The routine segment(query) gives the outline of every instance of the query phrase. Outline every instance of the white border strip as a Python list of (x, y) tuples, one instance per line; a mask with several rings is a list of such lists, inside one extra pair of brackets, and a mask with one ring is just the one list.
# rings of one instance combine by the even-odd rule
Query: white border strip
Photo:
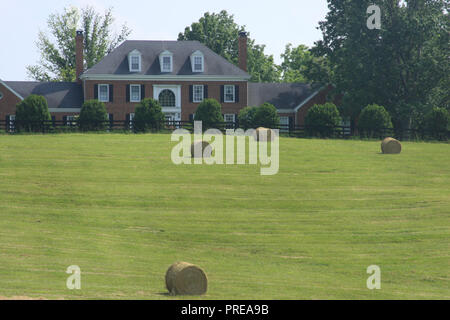
[(158, 76), (152, 75), (147, 76), (139, 75), (122, 75), (100, 74), (94, 75), (82, 75), (79, 79), (86, 80), (95, 80), (112, 81), (117, 80), (140, 81), (194, 81), (224, 81), (228, 82), (233, 81), (247, 81), (251, 78), (248, 76), (239, 76), (235, 77), (221, 76), (189, 76), (167, 75), (162, 75)]
[(5, 82), (0, 79), (0, 84), (1, 84), (9, 90), (19, 98), (19, 99), (24, 100), (24, 98), (14, 90), (7, 85), (6, 84)]

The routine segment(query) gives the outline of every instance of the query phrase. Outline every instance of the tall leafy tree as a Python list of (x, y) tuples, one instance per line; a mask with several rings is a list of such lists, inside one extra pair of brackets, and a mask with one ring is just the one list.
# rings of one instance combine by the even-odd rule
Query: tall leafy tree
[(80, 10), (75, 7), (65, 8), (63, 13), (50, 14), (47, 22), (50, 33), (50, 35), (41, 31), (37, 42), (37, 46), (41, 54), (40, 64), (27, 67), (29, 77), (38, 81), (67, 81), (71, 82), (76, 80), (75, 50), (76, 32), (78, 28), (84, 31), (84, 63), (86, 68), (90, 68), (98, 62), (106, 55), (116, 48), (119, 44), (127, 38), (132, 31), (124, 24), (119, 33), (114, 33), (113, 28), (114, 20), (112, 12), (112, 8), (107, 9), (103, 15), (96, 12), (93, 7), (88, 6)]
[(282, 82), (321, 83), (325, 84), (330, 82), (331, 71), (329, 67), (329, 62), (326, 56), (319, 56), (311, 49), (304, 45), (299, 45), (298, 47), (294, 47), (289, 43), (286, 47), (284, 53), (280, 56), (283, 60), (281, 65), (282, 75)]
[[(450, 21), (448, 16), (449, 0), (360, 0), (356, 1), (328, 0), (329, 12), (325, 20), (319, 24), (324, 38), (315, 44), (320, 54), (329, 57), (332, 69), (332, 81), (340, 92), (345, 93), (342, 110), (344, 114), (356, 117), (364, 106), (374, 103), (385, 106), (392, 116), (395, 127), (402, 128), (409, 126), (414, 112), (423, 113), (431, 94), (438, 95), (443, 91), (436, 89), (444, 84), (449, 72), (449, 33)], [(368, 7), (374, 3), (381, 8), (381, 29), (371, 29), (367, 28)], [(440, 100), (438, 96), (433, 100)]]
[[(212, 50), (234, 64), (238, 65), (238, 33), (245, 30), (245, 26), (239, 26), (234, 20), (234, 16), (229, 14), (227, 11), (223, 10), (219, 13), (206, 13), (196, 22), (185, 28), (184, 32), (179, 33), (178, 40), (196, 40), (206, 45)], [(252, 76), (251, 81), (258, 82), (279, 82), (281, 72), (279, 68), (275, 63), (272, 55), (267, 55), (264, 53), (265, 45), (258, 45), (249, 36), (248, 41), (248, 73)]]

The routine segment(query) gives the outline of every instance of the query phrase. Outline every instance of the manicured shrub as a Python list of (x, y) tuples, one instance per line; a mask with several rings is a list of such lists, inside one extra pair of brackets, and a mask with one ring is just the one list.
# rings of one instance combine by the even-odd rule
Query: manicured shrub
[(332, 137), (337, 131), (336, 127), (340, 125), (342, 120), (340, 116), (339, 112), (336, 106), (332, 103), (326, 103), (322, 105), (315, 105), (309, 109), (305, 119), (305, 123), (307, 134), (311, 136)]
[(222, 114), (222, 106), (217, 100), (213, 99), (205, 99), (198, 107), (195, 116), (194, 121), (202, 121), (203, 130), (207, 130), (213, 128), (217, 128), (219, 124), (224, 122)]
[(369, 105), (363, 109), (360, 115), (358, 123), (358, 128), (361, 136), (370, 137), (379, 137), (383, 135), (385, 130), (383, 129), (390, 129), (393, 127), (390, 115), (383, 106), (373, 104)]
[(46, 130), (50, 125), (51, 117), (48, 109), (48, 105), (46, 100), (44, 97), (36, 95), (30, 95), (16, 106), (16, 131), (33, 132), (41, 132)]
[(264, 104), (257, 108), (257, 109), (254, 115), (254, 119), (253, 124), (255, 128), (258, 127), (271, 128), (271, 129), (275, 128), (276, 129), (278, 128), (280, 123), (280, 119), (276, 107), (269, 103), (264, 103)]
[(257, 110), (257, 107), (247, 107), (243, 109), (242, 109), (239, 114), (238, 116), (239, 126), (245, 130), (256, 127), (254, 124), (254, 117)]
[(108, 117), (106, 109), (104, 103), (97, 100), (88, 100), (82, 106), (78, 120), (78, 124), (81, 131), (102, 131), (106, 129)]
[(146, 98), (137, 105), (135, 110), (134, 127), (135, 132), (146, 132), (150, 130), (155, 131), (159, 131), (163, 126), (165, 118), (161, 106), (157, 100), (150, 98)]
[(447, 138), (447, 132), (450, 128), (450, 113), (444, 108), (435, 107), (426, 115), (425, 120), (425, 124), (427, 132), (434, 138), (441, 140)]

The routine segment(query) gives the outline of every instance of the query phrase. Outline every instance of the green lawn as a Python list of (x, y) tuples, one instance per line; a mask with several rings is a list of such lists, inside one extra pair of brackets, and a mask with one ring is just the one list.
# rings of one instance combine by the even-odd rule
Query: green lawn
[[(380, 154), (380, 142), (355, 141), (280, 139), (280, 172), (274, 176), (261, 176), (259, 166), (174, 166), (170, 159), (172, 144), (169, 135), (124, 135), (69, 134), (65, 135), (0, 136), (0, 296), (20, 296), (74, 299), (176, 299), (166, 295), (164, 276), (167, 269), (174, 261), (186, 261), (199, 265), (209, 276), (209, 292), (202, 299), (450, 299), (450, 144), (404, 143), (402, 155), (389, 156)], [(373, 291), (366, 289), (366, 268), (371, 265), (380, 265), (382, 273), (382, 289)], [(82, 290), (69, 291), (66, 287), (66, 268), (71, 265), (81, 266)]]

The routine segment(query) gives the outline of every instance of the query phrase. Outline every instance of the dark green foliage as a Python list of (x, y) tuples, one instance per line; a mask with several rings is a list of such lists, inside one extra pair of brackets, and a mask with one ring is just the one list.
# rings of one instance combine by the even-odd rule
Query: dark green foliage
[(358, 124), (358, 128), (362, 136), (369, 137), (378, 137), (383, 135), (384, 131), (383, 129), (389, 128), (390, 130), (392, 127), (392, 123), (391, 118), (389, 114), (383, 106), (372, 104), (364, 108), (359, 118)]
[(146, 132), (150, 130), (153, 131), (159, 131), (163, 126), (165, 118), (161, 106), (157, 100), (150, 98), (146, 98), (137, 105), (135, 110), (134, 127), (135, 132)]
[(448, 111), (444, 108), (435, 107), (427, 115), (425, 119), (425, 123), (427, 132), (434, 138), (441, 140), (447, 138), (447, 132), (450, 128), (450, 115)]
[(213, 99), (205, 99), (199, 106), (195, 114), (195, 121), (203, 121), (203, 130), (207, 130), (213, 128), (218, 128), (219, 124), (224, 122), (222, 114), (222, 106), (217, 100)]
[[(329, 11), (324, 21), (319, 24), (324, 38), (315, 44), (321, 55), (329, 58), (332, 74), (331, 81), (339, 92), (345, 93), (343, 104), (344, 115), (355, 117), (360, 114), (361, 108), (373, 103), (384, 106), (391, 116), (395, 128), (401, 130), (409, 127), (411, 118), (415, 112), (423, 116), (430, 109), (424, 110), (428, 102), (440, 107), (444, 105), (445, 99), (448, 95), (448, 81), (450, 70), (450, 62), (448, 55), (450, 48), (450, 20), (448, 14), (449, 0), (407, 0), (403, 1), (395, 0), (362, 0), (354, 1), (328, 0)], [(367, 11), (368, 7), (374, 3), (381, 8), (381, 29), (368, 30), (367, 20), (370, 15)]]
[(257, 110), (257, 107), (250, 107), (250, 106), (241, 110), (238, 116), (239, 126), (244, 129), (246, 130), (251, 128), (255, 128), (254, 125), (254, 117)]
[(280, 123), (280, 119), (276, 107), (269, 103), (264, 103), (264, 104), (257, 108), (255, 113), (254, 116), (254, 122), (253, 124), (255, 128), (262, 127), (276, 129), (278, 128)]
[(81, 109), (78, 121), (79, 126), (81, 131), (101, 131), (106, 129), (107, 125), (107, 112), (104, 104), (96, 100), (89, 100), (84, 103)]
[(327, 103), (323, 105), (314, 105), (308, 112), (305, 119), (305, 124), (307, 133), (312, 136), (328, 137), (332, 137), (336, 132), (336, 127), (340, 125), (342, 120), (340, 116), (339, 112), (336, 106), (332, 103)]
[(46, 100), (44, 97), (36, 95), (30, 95), (16, 106), (16, 128), (18, 131), (31, 132), (42, 132), (51, 125), (44, 122), (52, 120), (48, 109), (48, 105)]

